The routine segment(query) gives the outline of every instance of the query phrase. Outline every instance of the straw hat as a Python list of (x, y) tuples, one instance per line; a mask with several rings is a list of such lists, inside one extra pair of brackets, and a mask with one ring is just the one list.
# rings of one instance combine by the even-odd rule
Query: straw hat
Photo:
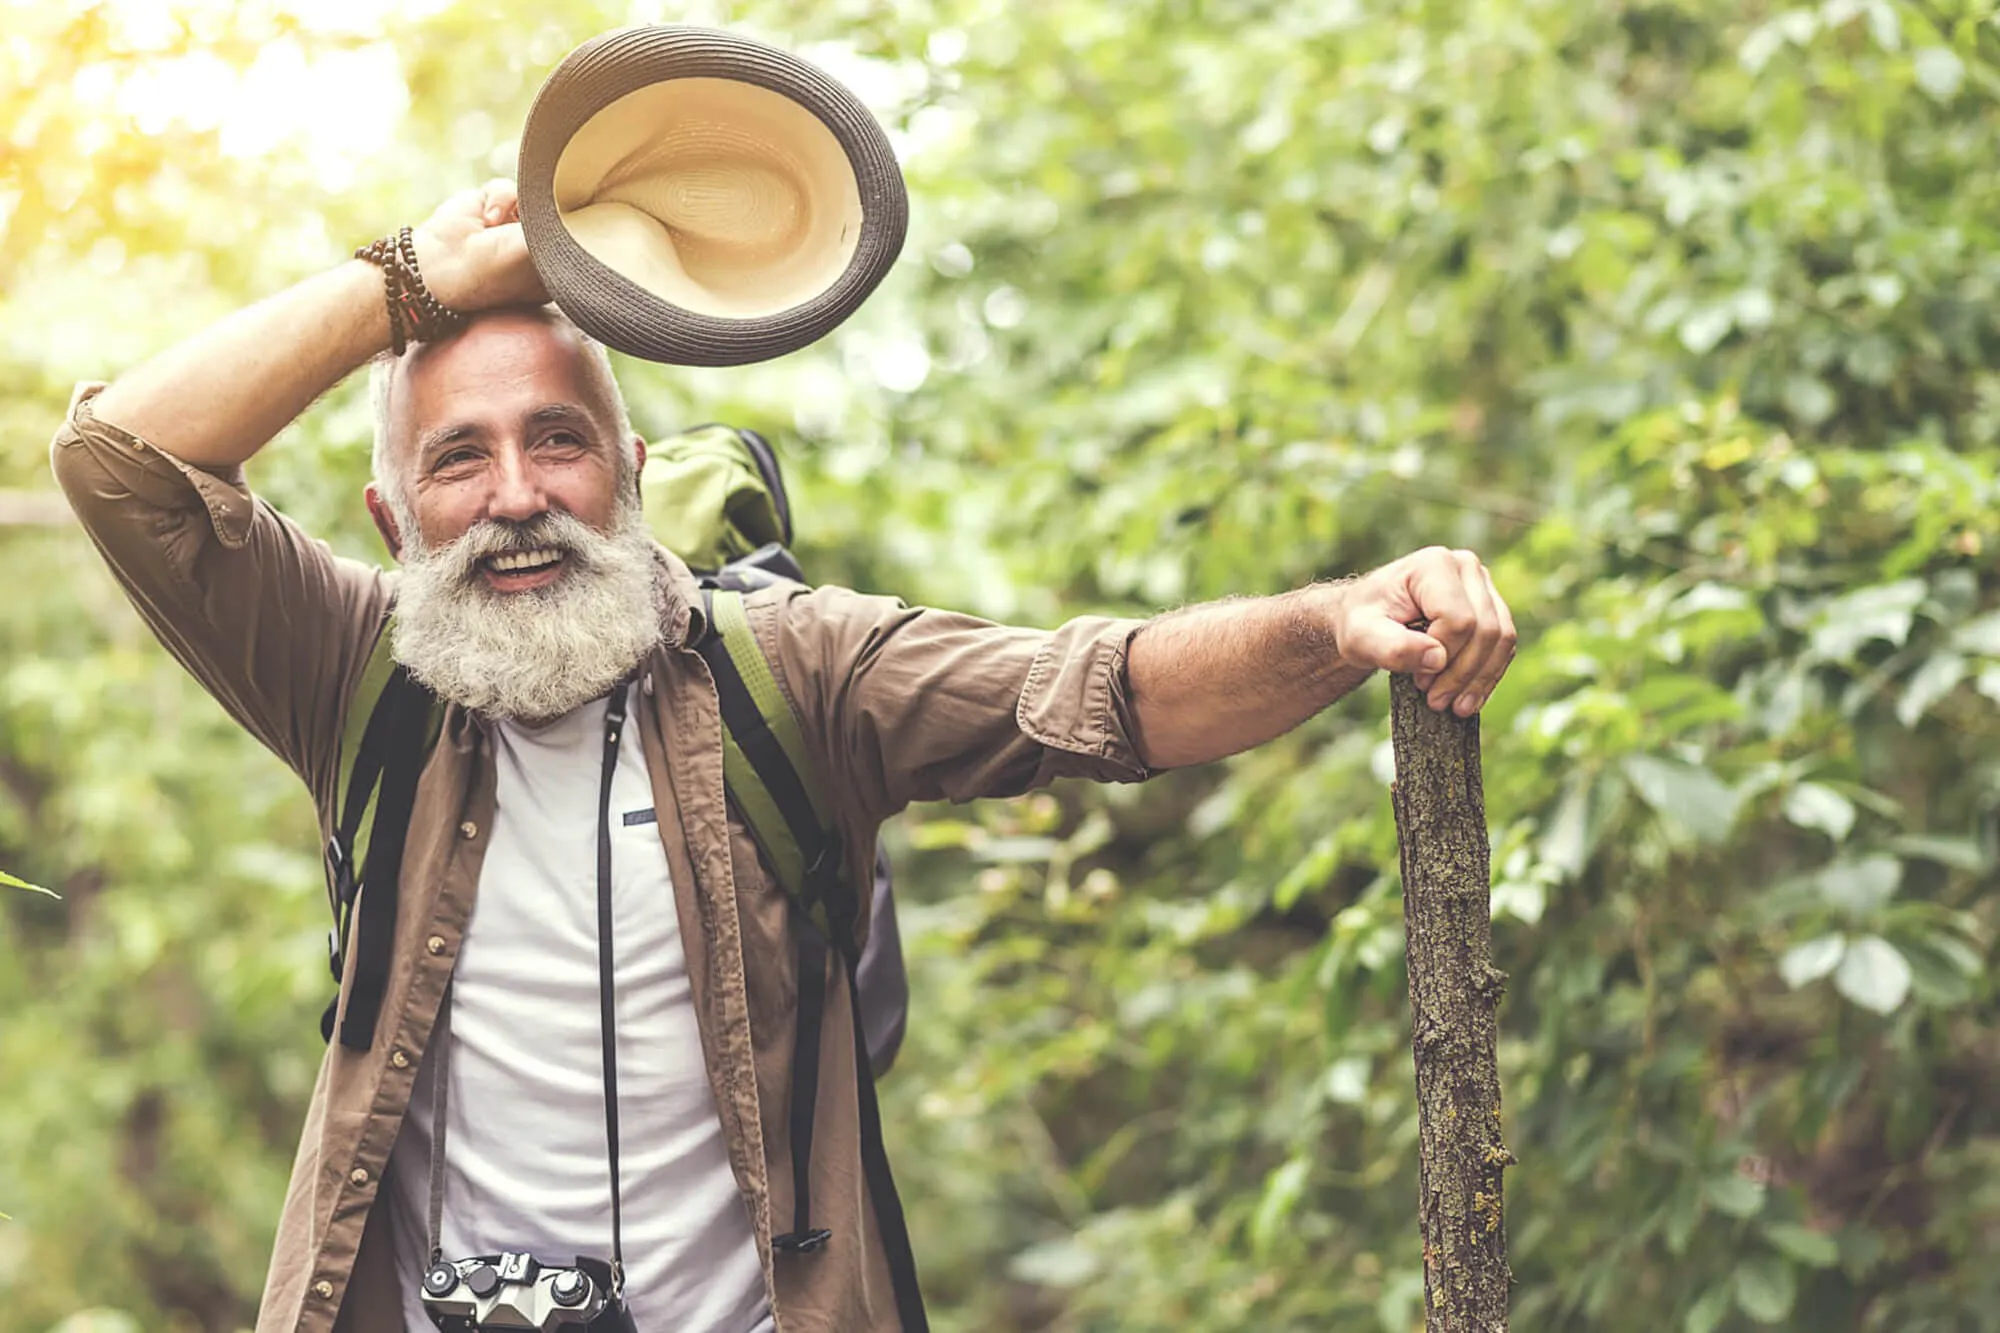
[(612, 32), (589, 41), (566, 57), (539, 91), (523, 133), (518, 174), (521, 219), (532, 259), (553, 299), (583, 330), (611, 347), (649, 360), (690, 365), (735, 365), (776, 357), (816, 341), (855, 310), (888, 272), (903, 243), (907, 219), (906, 190), (885, 133), (856, 96), (823, 72), (793, 55), (729, 32), (682, 26), (655, 26)]

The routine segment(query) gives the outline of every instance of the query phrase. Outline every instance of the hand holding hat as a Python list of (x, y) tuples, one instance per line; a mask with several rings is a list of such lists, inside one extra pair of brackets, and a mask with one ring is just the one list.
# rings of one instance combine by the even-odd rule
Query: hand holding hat
[(479, 188), (463, 191), (446, 200), (412, 234), (422, 275), (432, 294), (448, 308), (465, 314), (506, 305), (545, 303), (550, 298), (530, 257), (519, 221), (517, 191), (512, 183), (498, 178)]

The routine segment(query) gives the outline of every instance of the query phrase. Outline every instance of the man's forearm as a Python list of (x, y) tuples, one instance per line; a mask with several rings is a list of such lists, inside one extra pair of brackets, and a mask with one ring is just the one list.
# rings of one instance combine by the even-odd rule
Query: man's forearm
[(1343, 585), (1319, 585), (1278, 596), (1211, 603), (1164, 615), (1146, 624), (1132, 639), (1126, 665), (1137, 747), (1149, 768), (1168, 768), (1207, 762), (1256, 746), (1295, 727), (1359, 685), (1373, 669), (1343, 661), (1334, 629)]
[(98, 396), (92, 408), (99, 417), (147, 439), (183, 462), (217, 470), (243, 463), (330, 388), (389, 345), (390, 335), (380, 270), (361, 260), (351, 260), (227, 317), (118, 378)]

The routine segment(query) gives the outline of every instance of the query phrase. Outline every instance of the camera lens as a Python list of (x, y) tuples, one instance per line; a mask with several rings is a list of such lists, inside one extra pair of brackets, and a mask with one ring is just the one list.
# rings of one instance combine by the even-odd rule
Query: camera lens
[(557, 1305), (567, 1308), (579, 1306), (586, 1300), (591, 1290), (591, 1283), (587, 1276), (576, 1270), (565, 1270), (555, 1277), (550, 1288), (550, 1295)]
[(432, 1296), (442, 1296), (448, 1293), (457, 1285), (458, 1277), (452, 1266), (441, 1263), (429, 1269), (424, 1278), (425, 1289)]
[(497, 1270), (490, 1263), (481, 1263), (465, 1276), (465, 1283), (477, 1298), (485, 1298), (490, 1296), (500, 1288), (501, 1278)]

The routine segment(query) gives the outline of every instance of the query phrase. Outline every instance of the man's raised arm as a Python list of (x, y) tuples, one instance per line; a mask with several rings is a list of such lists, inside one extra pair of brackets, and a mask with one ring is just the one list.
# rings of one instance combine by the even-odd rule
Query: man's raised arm
[[(94, 413), (194, 467), (220, 472), (244, 463), (322, 394), (391, 344), (381, 269), (355, 258), (236, 313), (118, 378), (95, 399)], [(518, 224), (513, 185), (499, 180), (447, 200), (414, 235), (423, 281), (444, 305), (465, 312), (508, 304), (546, 302)]]
[[(148, 627), (232, 717), (291, 765), (323, 799), (334, 782), (339, 731), (353, 684), (383, 623), (390, 588), (379, 569), (337, 556), (250, 494), (241, 466), (313, 401), (391, 343), (382, 272), (354, 259), (224, 319), (106, 386), (82, 384), (52, 447), (52, 468), (83, 529)], [(512, 187), (503, 182), (457, 196), (438, 209), (414, 237), (420, 271), (436, 299), (461, 312), (547, 299), (522, 242)]]

